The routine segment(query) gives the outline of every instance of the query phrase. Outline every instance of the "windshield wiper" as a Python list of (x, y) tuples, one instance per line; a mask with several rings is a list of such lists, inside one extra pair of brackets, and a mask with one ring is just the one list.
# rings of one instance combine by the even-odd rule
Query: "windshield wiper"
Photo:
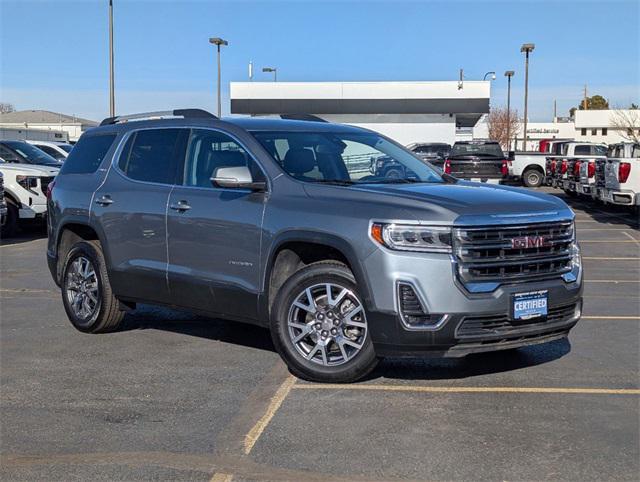
[(308, 181), (314, 183), (319, 183), (336, 185), (349, 186), (355, 184), (355, 181), (348, 180), (334, 179), (316, 179), (318, 180)]

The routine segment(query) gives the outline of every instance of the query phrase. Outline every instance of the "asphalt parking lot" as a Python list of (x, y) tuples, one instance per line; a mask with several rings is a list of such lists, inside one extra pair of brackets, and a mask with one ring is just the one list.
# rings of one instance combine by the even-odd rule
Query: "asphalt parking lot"
[(513, 353), (478, 355), (459, 360), (387, 359), (362, 383), (338, 386), (311, 384), (293, 379), (273, 349), (267, 330), (148, 306), (128, 315), (124, 331), (106, 335), (85, 335), (74, 330), (66, 319), (58, 291), (46, 269), (44, 234), (34, 230), (2, 242), (0, 295), (1, 475), (3, 480), (86, 480), (179, 479), (220, 481), (265, 479), (284, 480), (496, 479), (637, 480), (640, 469), (640, 329), (640, 235), (637, 214), (568, 198), (577, 214), (577, 228), (585, 266), (585, 301), (583, 317), (568, 340), (521, 349)]

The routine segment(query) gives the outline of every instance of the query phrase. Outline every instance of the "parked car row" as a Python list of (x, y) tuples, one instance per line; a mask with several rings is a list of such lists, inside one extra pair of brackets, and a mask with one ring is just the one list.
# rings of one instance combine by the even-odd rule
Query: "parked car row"
[(46, 198), (48, 186), (54, 179), (72, 147), (68, 144), (55, 142), (39, 141), (3, 140), (0, 144), (0, 212), (1, 234), (3, 238), (10, 237), (14, 235), (20, 223), (46, 220)]
[(605, 155), (599, 155), (547, 156), (546, 161), (546, 183), (553, 187), (564, 190), (567, 194), (586, 196), (598, 201), (613, 204), (636, 207), (640, 206), (640, 144), (627, 142), (611, 145)]

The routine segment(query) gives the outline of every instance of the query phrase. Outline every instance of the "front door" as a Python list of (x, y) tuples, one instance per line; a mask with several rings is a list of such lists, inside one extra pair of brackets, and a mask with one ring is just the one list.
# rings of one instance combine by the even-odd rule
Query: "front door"
[(267, 199), (266, 192), (254, 192), (249, 189), (232, 189), (213, 186), (210, 179), (217, 168), (244, 166), (249, 167), (255, 180), (264, 180), (264, 174), (248, 153), (235, 139), (220, 131), (208, 129), (192, 129), (184, 164), (182, 185), (175, 187), (170, 195), (168, 217), (168, 245), (169, 257), (168, 272), (170, 296), (183, 306), (238, 318), (256, 319), (257, 313), (257, 297), (260, 290), (260, 247), (263, 213)]

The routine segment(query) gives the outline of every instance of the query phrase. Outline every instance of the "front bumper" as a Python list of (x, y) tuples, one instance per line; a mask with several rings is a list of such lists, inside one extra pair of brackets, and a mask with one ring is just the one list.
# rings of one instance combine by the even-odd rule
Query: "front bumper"
[[(512, 348), (545, 342), (564, 337), (580, 318), (582, 304), (582, 270), (578, 273), (576, 282), (567, 282), (560, 278), (502, 285), (490, 293), (470, 293), (457, 281), (454, 265), (449, 255), (441, 254), (391, 252), (387, 250), (378, 250), (365, 260), (366, 273), (375, 273), (374, 277), (369, 276), (373, 306), (368, 307), (368, 321), (371, 337), (378, 356), (433, 356), (458, 357), (473, 353)], [(402, 322), (396, 294), (398, 282), (410, 284), (417, 293), (425, 309), (431, 314), (447, 314), (446, 318), (432, 329), (410, 329)], [(540, 290), (548, 291), (549, 317), (525, 323), (511, 323), (511, 307), (514, 294)], [(471, 333), (462, 329), (469, 322), (485, 324), (489, 328)], [(502, 323), (501, 328), (493, 329), (497, 323)], [(556, 314), (564, 309), (562, 316)]]

